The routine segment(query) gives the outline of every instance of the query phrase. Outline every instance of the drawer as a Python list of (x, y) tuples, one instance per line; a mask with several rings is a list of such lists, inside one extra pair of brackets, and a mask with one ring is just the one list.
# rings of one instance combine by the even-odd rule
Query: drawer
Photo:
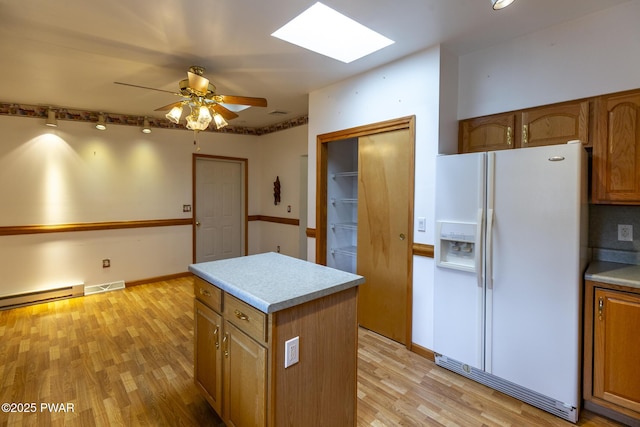
[(267, 315), (261, 311), (225, 292), (224, 310), (223, 317), (232, 323), (244, 332), (255, 339), (262, 342), (266, 342), (266, 327)]
[(221, 311), (222, 291), (218, 288), (206, 281), (198, 277), (195, 277), (194, 284), (194, 289), (195, 297), (202, 302), (211, 308), (219, 312)]

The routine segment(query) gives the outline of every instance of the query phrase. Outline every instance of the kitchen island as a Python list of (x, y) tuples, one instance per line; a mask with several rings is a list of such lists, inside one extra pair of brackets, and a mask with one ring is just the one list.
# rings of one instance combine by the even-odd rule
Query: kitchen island
[(188, 268), (195, 276), (194, 376), (196, 384), (207, 400), (228, 426), (279, 426), (290, 425), (323, 426), (331, 425), (356, 426), (357, 360), (357, 288), (364, 281), (363, 277), (275, 253), (266, 253), (192, 265)]

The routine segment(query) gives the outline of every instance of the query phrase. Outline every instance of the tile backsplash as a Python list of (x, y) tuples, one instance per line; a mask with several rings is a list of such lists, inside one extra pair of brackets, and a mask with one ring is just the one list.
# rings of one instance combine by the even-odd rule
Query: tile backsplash
[[(589, 246), (593, 251), (592, 258), (596, 260), (631, 263), (636, 264), (640, 264), (640, 206), (595, 205), (593, 203), (589, 208)], [(618, 241), (618, 224), (631, 225), (633, 228), (633, 241)]]

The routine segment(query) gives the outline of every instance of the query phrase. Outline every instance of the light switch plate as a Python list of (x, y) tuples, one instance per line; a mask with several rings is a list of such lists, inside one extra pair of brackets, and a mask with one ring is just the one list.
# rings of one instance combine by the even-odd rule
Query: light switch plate
[(418, 231), (422, 232), (426, 231), (426, 218), (424, 217), (419, 217), (418, 220)]

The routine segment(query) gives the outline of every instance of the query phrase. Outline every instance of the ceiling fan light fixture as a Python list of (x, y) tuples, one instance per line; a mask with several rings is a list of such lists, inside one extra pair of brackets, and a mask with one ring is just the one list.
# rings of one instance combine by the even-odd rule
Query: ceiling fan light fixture
[(46, 126), (52, 127), (56, 127), (58, 126), (57, 122), (56, 113), (53, 109), (49, 108), (48, 111), (47, 115)]
[(149, 134), (151, 133), (151, 130), (149, 120), (146, 118), (145, 117), (143, 124), (142, 133)]
[(97, 124), (95, 125), (96, 129), (101, 130), (101, 131), (106, 130), (106, 124), (104, 114), (100, 113), (99, 115)]
[(182, 109), (183, 111), (182, 105), (177, 105), (172, 108), (165, 116), (167, 119), (176, 124), (178, 124), (182, 114)]
[(496, 10), (502, 9), (508, 6), (514, 2), (516, 0), (491, 0), (493, 9)]
[(198, 124), (203, 128), (201, 129), (206, 129), (209, 125), (212, 119), (211, 113), (208, 107), (204, 105), (199, 106), (198, 117)]
[(213, 116), (213, 120), (215, 124), (216, 128), (216, 129), (220, 129), (228, 125), (228, 123), (219, 113), (215, 113)]

